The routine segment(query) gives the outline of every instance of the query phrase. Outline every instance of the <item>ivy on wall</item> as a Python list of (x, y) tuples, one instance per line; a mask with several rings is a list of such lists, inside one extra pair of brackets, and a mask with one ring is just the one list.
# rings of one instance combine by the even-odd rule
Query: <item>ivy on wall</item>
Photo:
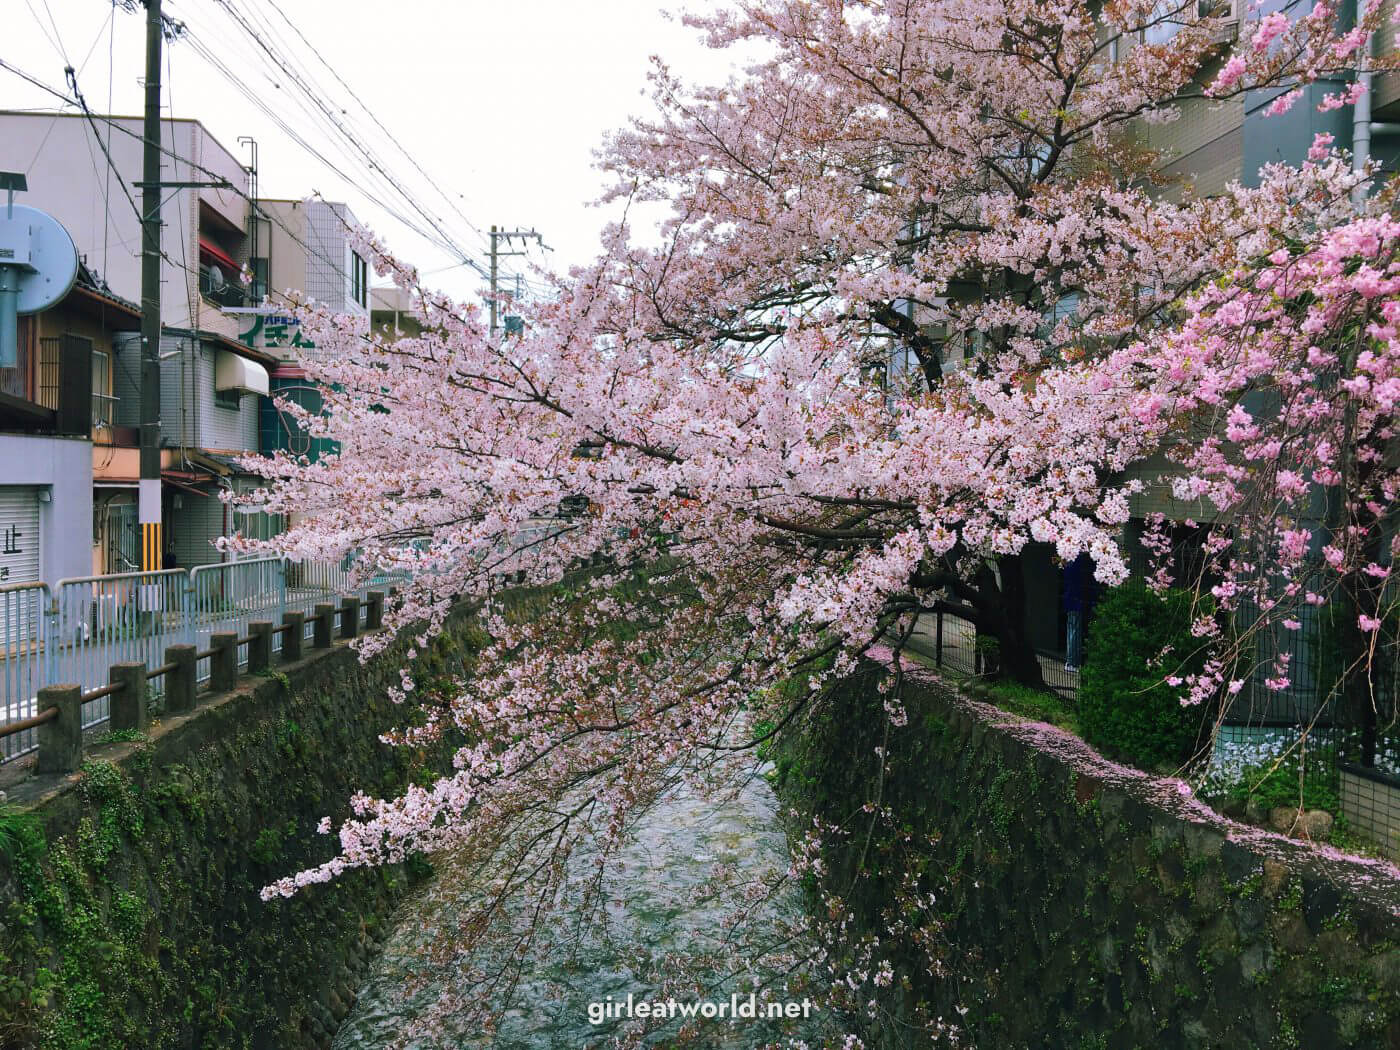
[[(50, 798), (32, 811), (0, 810), (0, 1047), (87, 1050), (114, 1048), (291, 1048), (325, 1046), (349, 1007), (394, 904), (414, 880), (431, 872), (427, 862), (354, 872), (289, 900), (261, 901), (258, 891), (276, 877), (323, 860), (334, 844), (314, 831), (322, 815), (343, 816), (354, 789), (389, 794), (443, 766), (445, 753), (388, 749), (378, 734), (402, 723), (409, 709), (388, 701), (387, 686), (399, 666), (393, 649), (366, 666), (342, 649), (257, 683), (256, 689), (210, 710), (162, 740), (123, 739), (95, 749), (73, 791)], [(419, 662), (420, 682), (429, 693), (463, 673), (480, 638), (463, 615)]]
[[(1385, 1048), (1400, 1045), (1400, 910), (1349, 894), (1326, 870), (1349, 862), (1312, 853), (1288, 865), (1165, 811), (1129, 789), (1080, 776), (1064, 758), (995, 727), (985, 715), (939, 686), (908, 685), (902, 695), (909, 723), (886, 734), (877, 670), (870, 666), (831, 693), (772, 747), (778, 793), (796, 809), (795, 829), (818, 823), (847, 828), (826, 838), (822, 854), (826, 886), (807, 885), (814, 905), (825, 887), (838, 892), (851, 908), (853, 936), (880, 935), (882, 957), (913, 978), (884, 990), (877, 1010), (852, 1011), (850, 1021), (873, 1048), (911, 1046), (909, 1033), (930, 1018), (958, 1016), (970, 1045), (1004, 1047), (1134, 1047)], [(901, 906), (902, 889), (912, 877), (932, 888), (936, 903), (918, 915)], [(860, 810), (877, 777), (876, 748), (888, 747), (880, 813)]]

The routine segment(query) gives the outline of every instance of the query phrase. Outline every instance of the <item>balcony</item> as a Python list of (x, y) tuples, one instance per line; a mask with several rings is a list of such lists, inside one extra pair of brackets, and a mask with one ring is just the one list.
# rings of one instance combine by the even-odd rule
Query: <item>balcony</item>
[(216, 263), (201, 263), (199, 270), (199, 289), (202, 296), (211, 303), (223, 307), (239, 307), (247, 305), (248, 298), (237, 271), (230, 274), (223, 265)]
[(99, 408), (93, 396), (93, 348), (90, 340), (73, 335), (35, 340), (30, 327), (27, 339), (21, 334), (17, 367), (0, 370), (0, 430), (89, 436)]

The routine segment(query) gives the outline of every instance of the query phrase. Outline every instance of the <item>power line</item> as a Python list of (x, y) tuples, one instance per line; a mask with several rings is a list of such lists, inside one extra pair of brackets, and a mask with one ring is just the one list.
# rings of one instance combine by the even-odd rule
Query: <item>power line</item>
[(312, 144), (291, 124), (271, 107), (255, 92), (248, 87), (246, 79), (229, 70), (225, 63), (195, 33), (188, 33), (186, 39), (211, 65), (286, 135), (343, 180), (359, 189), (369, 200), (425, 240), (438, 246), (485, 276), (484, 268), (441, 232), (435, 235), (364, 185), (363, 180), (354, 179), (338, 165)]
[[(334, 109), (288, 58), (279, 52), (269, 38), (271, 34), (260, 32), (247, 15), (230, 0), (216, 0), (231, 20), (256, 47), (256, 54), (261, 62), (268, 64), (294, 86), (311, 108), (308, 112), (316, 123), (329, 126), (332, 138), (340, 140), (340, 147), (355, 164), (362, 167), (374, 178), (383, 180), (392, 194), (408, 205), (436, 233), (434, 237), (381, 200), (374, 201), (427, 240), (435, 242), (463, 259), (483, 276), (488, 274), (466, 249), (447, 231), (441, 218), (433, 213), (415, 196), (404, 191), (405, 180), (395, 176), (367, 144), (348, 130)], [(256, 106), (280, 125), (286, 125), (278, 116), (270, 111), (263, 100), (247, 90), (246, 77), (233, 75), (206, 42), (199, 41), (196, 48)], [(348, 182), (355, 183), (342, 170), (301, 136), (287, 129), (296, 141)]]
[[(276, 29), (269, 18), (263, 33), (233, 0), (215, 0), (242, 33), (233, 36), (253, 42), (256, 64), (273, 69), (297, 88), (290, 98), (310, 117), (312, 126), (321, 126), (351, 163), (362, 169), (381, 190), (377, 193), (350, 176), (247, 85), (246, 75), (232, 71), (215, 49), (185, 26), (184, 39), (283, 133), (350, 185), (358, 187), (370, 201), (420, 237), (455, 256), (481, 276), (490, 279), (487, 269), (447, 230), (441, 217), (430, 211), (418, 197), (405, 192), (406, 181), (395, 174), (366, 140), (369, 136), (353, 134), (339, 117), (309, 68), (299, 70), (285, 52), (296, 53), (296, 48), (278, 50), (272, 39)], [(486, 242), (484, 234), (359, 96), (275, 1), (269, 0), (273, 10), (376, 127), (475, 236)], [(388, 196), (401, 200), (420, 217), (425, 226), (388, 202)], [(511, 267), (502, 267), (510, 278), (521, 276)], [(51, 39), (57, 50), (64, 54), (61, 40)], [(50, 11), (50, 24), (57, 30)], [(350, 116), (343, 108), (339, 114)]]
[(24, 0), (38, 27), (53, 48), (66, 64), (69, 62), (50, 9), (49, 10), (47, 0), (43, 0), (49, 23), (52, 28), (52, 34), (45, 24), (30, 0)]
[[(405, 193), (406, 180), (393, 171), (369, 142), (371, 135), (357, 133), (345, 124), (355, 120), (348, 110), (329, 101), (330, 92), (321, 87), (311, 69), (298, 65), (295, 55), (298, 50), (309, 50), (375, 125), (469, 229), (485, 243), (487, 237), (369, 107), (274, 0), (269, 0), (281, 19), (303, 44), (305, 48), (283, 48), (291, 54), (277, 52), (278, 30), (270, 17), (257, 23), (232, 0), (216, 0), (246, 39), (253, 41), (255, 61), (277, 74), (269, 80), (275, 89), (282, 89), (278, 78), (284, 78), (297, 88), (299, 96), (296, 100), (313, 124), (322, 127), (331, 138), (340, 142), (341, 151), (372, 178), (381, 177), (387, 181), (391, 192), (403, 200), (429, 224), (441, 239), (438, 245), (449, 249), (482, 276), (487, 276), (480, 265), (447, 230), (443, 219), (427, 209), (421, 196)], [(241, 89), (246, 78), (230, 77)], [(432, 242), (433, 238), (410, 224), (411, 228)], [(253, 103), (261, 107), (261, 99), (252, 98)], [(517, 276), (512, 268), (507, 271), (510, 276)]]
[[(0, 58), (0, 67), (19, 76), (34, 86), (63, 101), (80, 109), (90, 123), (100, 122), (142, 143), (146, 141), (144, 134), (126, 127), (121, 121), (110, 116), (91, 112), (82, 99), (69, 96)], [(276, 216), (263, 210), (255, 199), (230, 183), (225, 188), (250, 204), (256, 214), (277, 226), (307, 252), (315, 254), (315, 250)], [(212, 179), (223, 179), (222, 175), (174, 152), (163, 144), (156, 144), (161, 153), (191, 170), (208, 176)], [(103, 151), (111, 172), (115, 174), (139, 221), (141, 213), (122, 178), (122, 174), (104, 145)], [(173, 266), (191, 274), (198, 272), (163, 253), (163, 257)], [(283, 295), (284, 301), (290, 305), (295, 301)], [(344, 270), (337, 267), (337, 272), (344, 276)], [(103, 144), (98, 136), (99, 147)]]
[(473, 223), (397, 138), (377, 117), (313, 44), (291, 20), (276, 0), (266, 0), (308, 49), (346, 91), (360, 108), (409, 162), (429, 183), (449, 207), (485, 242), (487, 238), (485, 233)]
[[(100, 122), (128, 137), (144, 143), (146, 139), (143, 133), (129, 128), (121, 121), (109, 115), (93, 113), (83, 100), (71, 96), (0, 57), (0, 69), (6, 70), (64, 104), (79, 108), (90, 125)], [(319, 254), (295, 231), (274, 214), (263, 209), (258, 201), (236, 186), (230, 184), (225, 188), (246, 201), (256, 216), (270, 222), (278, 227), (309, 254)], [(213, 179), (223, 179), (221, 174), (178, 154), (162, 143), (156, 143), (161, 153), (192, 171), (206, 175)], [(120, 171), (94, 127), (94, 136), (101, 148), (111, 173), (115, 175), (138, 220), (141, 213), (122, 178)], [(369, 198), (429, 241), (434, 240), (414, 224), (372, 196)], [(190, 275), (198, 272), (162, 251), (162, 257), (173, 267)], [(295, 305), (297, 301), (270, 287), (267, 295), (279, 298), (288, 305)], [(488, 278), (489, 273), (467, 256), (458, 265), (467, 265)], [(344, 271), (332, 261), (332, 265), (343, 277)], [(338, 174), (345, 177), (334, 165), (327, 164)], [(190, 40), (192, 35), (187, 31), (184, 38)], [(533, 284), (526, 279), (527, 286)]]

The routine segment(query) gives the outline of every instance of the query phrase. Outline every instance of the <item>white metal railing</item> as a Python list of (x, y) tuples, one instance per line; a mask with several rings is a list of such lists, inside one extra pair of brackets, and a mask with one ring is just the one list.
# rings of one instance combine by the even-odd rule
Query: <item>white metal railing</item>
[[(185, 641), (187, 574), (179, 569), (70, 578), (59, 581), (53, 592), (54, 613), (44, 647), (51, 679), (38, 684), (76, 683), (85, 690), (106, 682), (110, 667), (120, 662), (139, 661), (152, 666), (160, 664), (164, 646)], [(105, 696), (83, 706), (83, 728), (105, 722), (110, 714), (108, 700)]]
[[(107, 683), (112, 665), (135, 661), (154, 667), (162, 665), (166, 646), (189, 643), (203, 652), (214, 633), (231, 632), (245, 637), (252, 621), (280, 622), (284, 613), (297, 610), (310, 615), (316, 605), (358, 595), (362, 620), (367, 615), (366, 593), (404, 581), (402, 574), (376, 574), (357, 583), (347, 563), (297, 562), (282, 558), (266, 558), (181, 569), (68, 578), (52, 586), (37, 582), (0, 586), (0, 727), (37, 715), (37, 691), (48, 684), (74, 683), (87, 692)], [(0, 764), (36, 750), (35, 730), (0, 736)], [(105, 695), (83, 706), (83, 728), (106, 723), (111, 712)], [(156, 696), (163, 690), (163, 678), (155, 678), (150, 685)], [(281, 633), (274, 634), (274, 651), (281, 650)], [(307, 621), (306, 637), (310, 638), (313, 624)]]
[[(44, 666), (46, 654), (43, 643), (44, 628), (51, 603), (47, 585), (40, 583), (21, 583), (0, 586), (0, 670), (0, 724), (20, 721), (37, 714), (37, 691), (46, 681)], [(0, 738), (0, 763), (35, 749), (38, 740), (33, 729)]]

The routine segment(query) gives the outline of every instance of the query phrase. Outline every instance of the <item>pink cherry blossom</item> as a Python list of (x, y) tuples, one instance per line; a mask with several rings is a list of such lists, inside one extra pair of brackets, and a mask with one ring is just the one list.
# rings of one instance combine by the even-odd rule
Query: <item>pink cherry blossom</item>
[[(453, 741), (453, 769), (391, 798), (353, 797), (332, 859), (266, 888), (276, 896), (423, 850), (512, 850), (543, 913), (557, 904), (560, 861), (585, 842), (607, 861), (641, 811), (678, 780), (715, 785), (754, 756), (766, 727), (789, 727), (828, 703), (828, 686), (882, 644), (897, 647), (923, 611), (950, 607), (999, 640), (1003, 668), (1034, 686), (1042, 673), (1026, 631), (1028, 565), (1088, 557), (1100, 584), (1118, 586), (1134, 571), (1125, 526), (1156, 498), (1175, 497), (1199, 523), (1201, 568), (1175, 581), (1165, 517), (1148, 522), (1149, 581), (1198, 592), (1191, 653), (1165, 654), (1160, 672), (1188, 704), (1225, 703), (1250, 673), (1283, 690), (1294, 677), (1272, 634), (1350, 592), (1382, 601), (1374, 574), (1394, 556), (1384, 520), (1398, 493), (1393, 407), (1400, 394), (1400, 224), (1378, 204), (1358, 215), (1349, 196), (1362, 177), (1320, 139), (1301, 168), (1274, 165), (1212, 197), (1152, 193), (1153, 159), (1132, 145), (1147, 114), (1171, 115), (1222, 57), (1215, 16), (1108, 60), (1106, 35), (1140, 41), (1157, 4), (1053, 0), (916, 0), (892, 6), (749, 0), (689, 20), (715, 48), (758, 47), (744, 74), (721, 86), (689, 87), (658, 61), (650, 80), (657, 111), (613, 135), (599, 155), (612, 201), (664, 206), (659, 231), (609, 226), (595, 261), (566, 274), (538, 273), (552, 293), (522, 308), (524, 332), (493, 335), (478, 308), (439, 296), (367, 232), (357, 247), (414, 299), (423, 332), (399, 339), (311, 304), (300, 312), (311, 342), (300, 364), (325, 397), (325, 413), (286, 410), (339, 451), (310, 464), (286, 454), (246, 463), (267, 480), (250, 504), (294, 519), (283, 536), (228, 544), (409, 575), (385, 615), (411, 652), (393, 693), (406, 707), (393, 747)], [(1296, 21), (1270, 15), (1227, 59), (1218, 97), (1309, 82), (1338, 71), (1336, 6), (1321, 1)], [(485, 641), (468, 666), (448, 672), (416, 663), (456, 608), (474, 608)], [(893, 690), (882, 716), (896, 733), (907, 713)], [(385, 651), (391, 631), (361, 641), (364, 657)], [(1316, 495), (1336, 496), (1320, 521)]]

